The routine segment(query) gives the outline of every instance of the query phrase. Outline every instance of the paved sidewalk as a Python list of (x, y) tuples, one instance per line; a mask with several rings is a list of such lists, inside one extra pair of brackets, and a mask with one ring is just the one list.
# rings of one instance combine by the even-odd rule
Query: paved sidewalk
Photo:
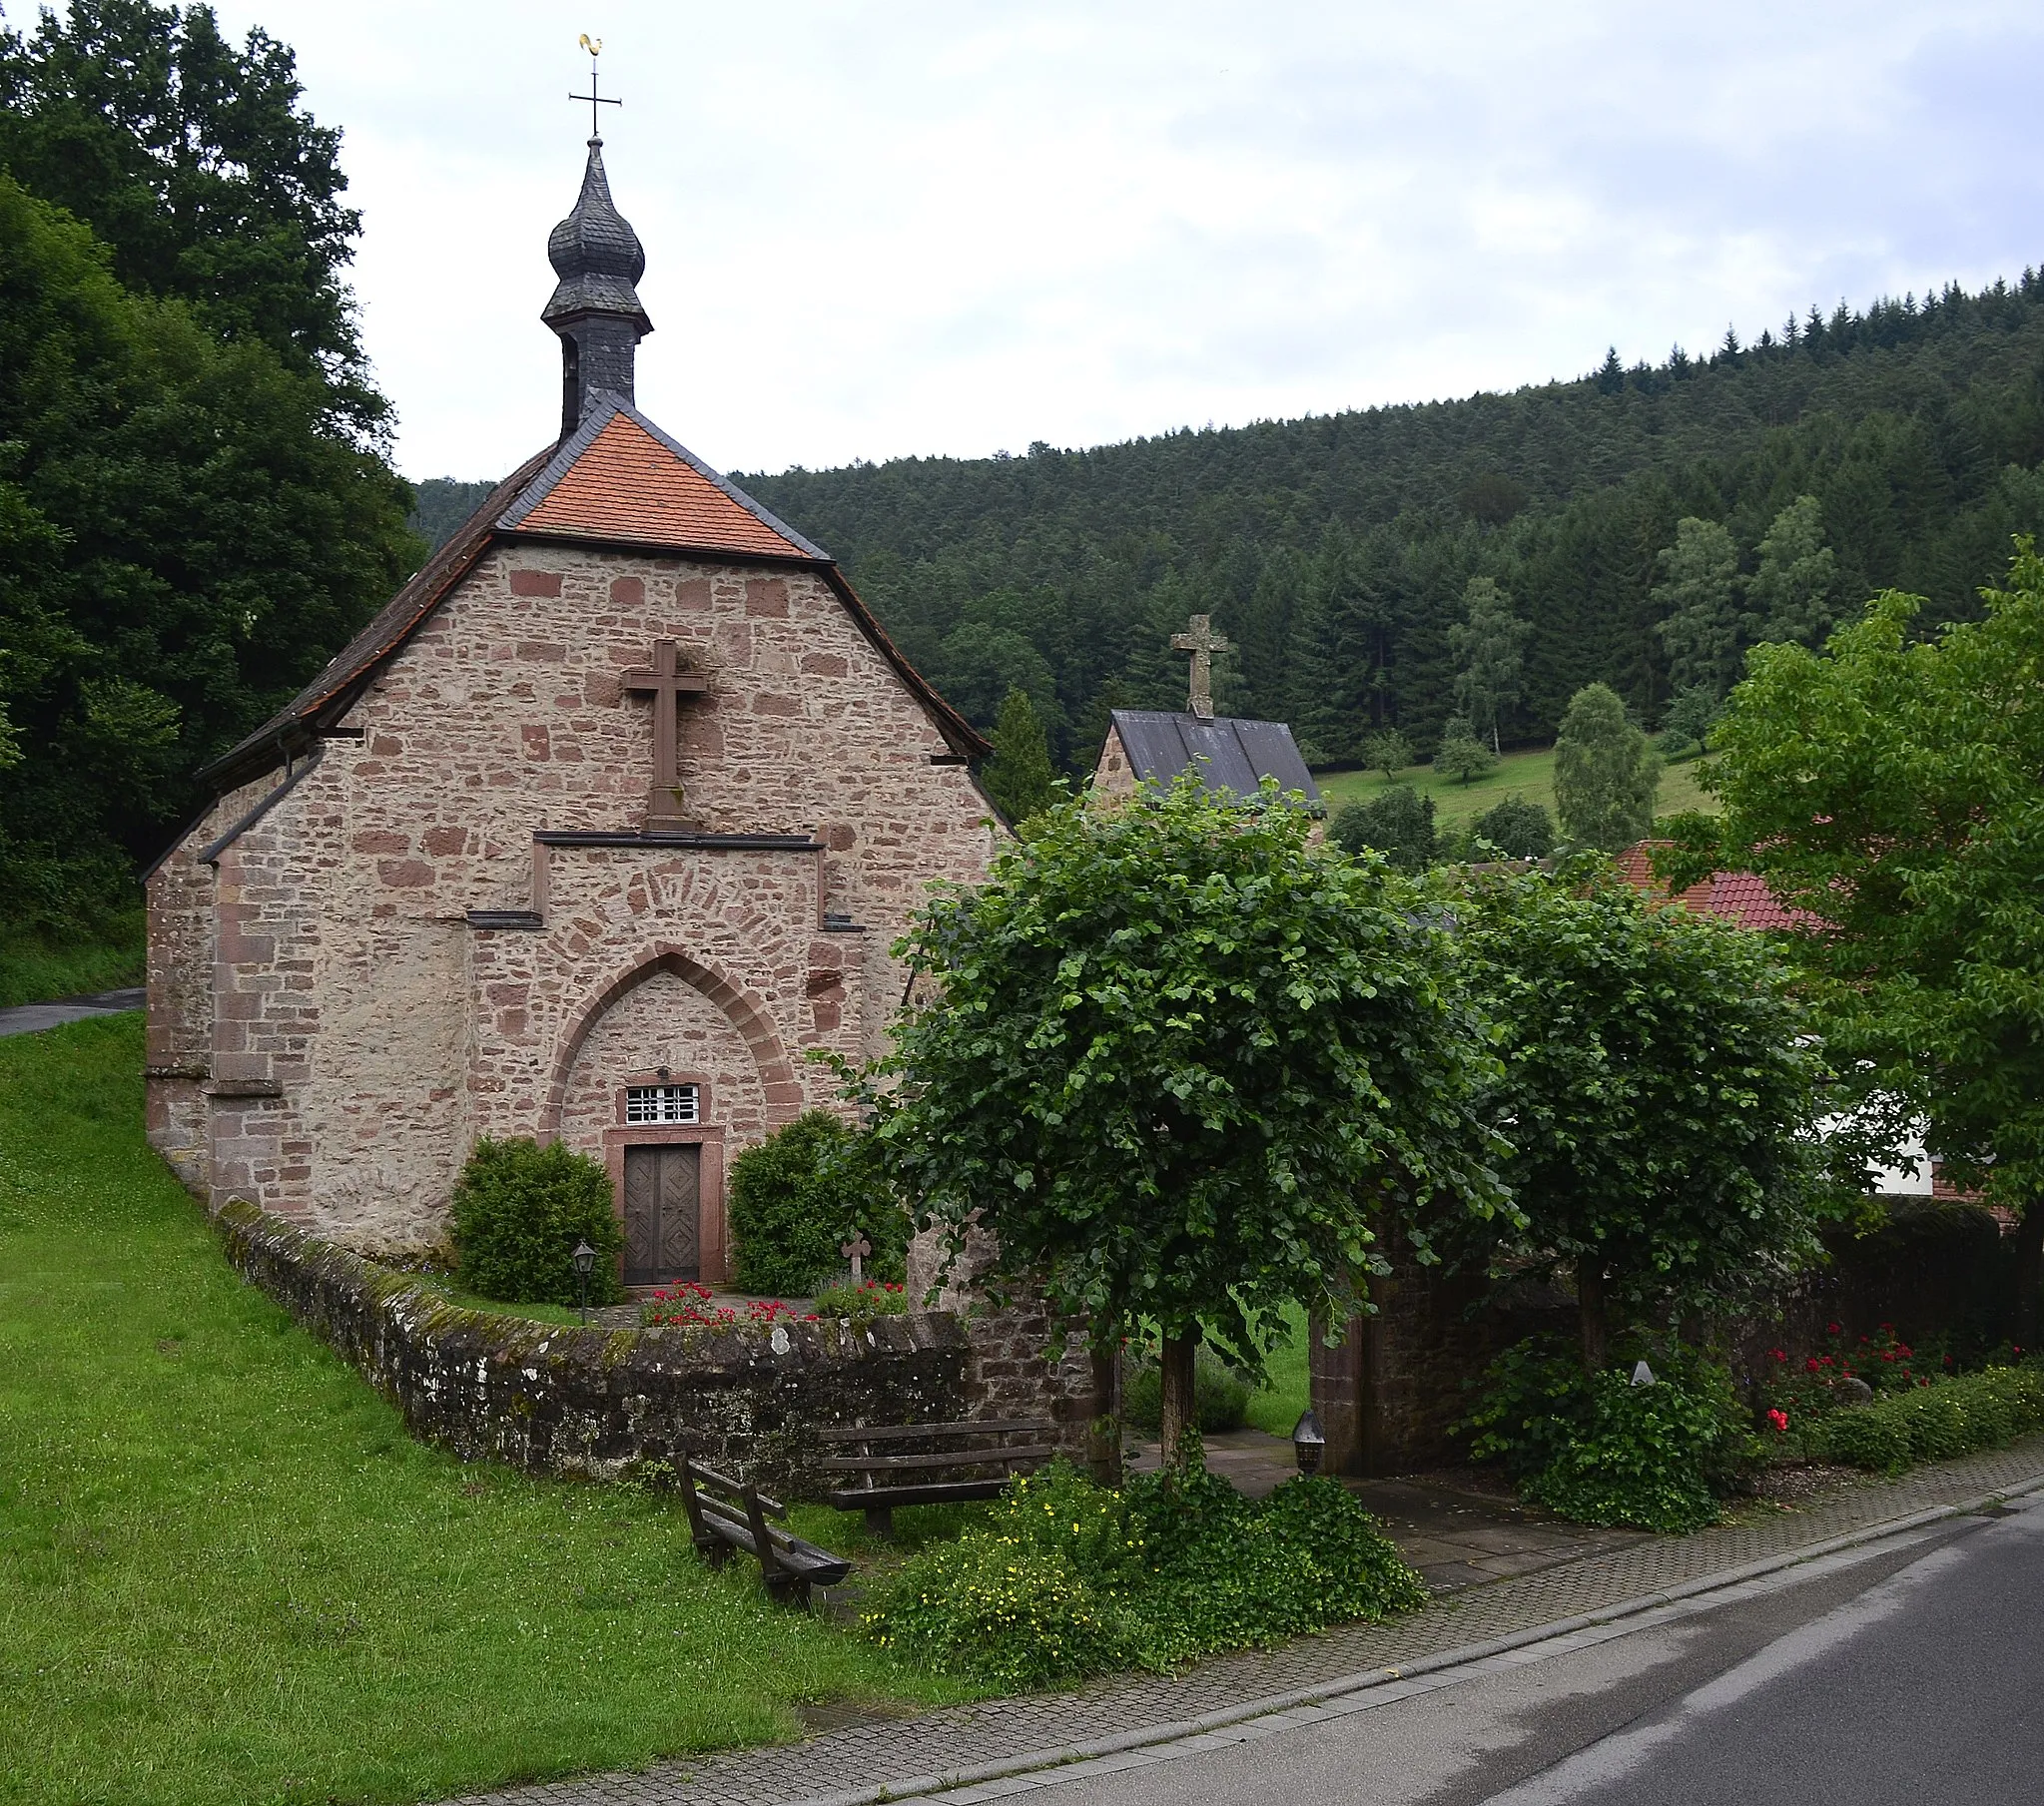
[(1128, 1738), (1213, 1714), (1237, 1712), (1278, 1695), (1341, 1691), (1387, 1671), (1645, 1601), (1760, 1563), (1788, 1559), (1843, 1538), (1864, 1538), (1883, 1526), (2044, 1481), (2044, 1437), (2014, 1447), (1922, 1469), (1897, 1481), (1859, 1480), (1794, 1511), (1751, 1507), (1737, 1521), (1688, 1537), (1642, 1537), (1522, 1576), (1469, 1587), (1416, 1614), (1379, 1626), (1349, 1626), (1264, 1651), (1221, 1656), (1174, 1677), (1118, 1676), (1067, 1694), (1024, 1696), (832, 1730), (803, 1743), (722, 1754), (630, 1773), (574, 1778), (475, 1798), (500, 1806), (767, 1806), (836, 1796), (869, 1797), (888, 1786), (1008, 1762), (1020, 1767), (1077, 1746)]

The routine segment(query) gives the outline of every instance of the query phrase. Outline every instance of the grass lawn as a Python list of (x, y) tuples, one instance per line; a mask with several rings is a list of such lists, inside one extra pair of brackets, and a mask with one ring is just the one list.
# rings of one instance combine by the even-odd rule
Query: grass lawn
[(956, 1699), (965, 1689), (903, 1667), (875, 1645), (765, 1603), (748, 1562), (715, 1576), (696, 1561), (680, 1510), (622, 1489), (537, 1481), (422, 1449), (359, 1377), (227, 1268), (200, 1213), (147, 1148), (140, 1133), (142, 1033), (133, 1014), (0, 1041), (0, 1801), (56, 1805), (430, 1799), (505, 1782), (792, 1735), (797, 1703), (835, 1698)]
[[(1462, 824), (1515, 793), (1554, 812), (1554, 751), (1552, 747), (1506, 754), (1487, 776), (1464, 784), (1436, 775), (1431, 765), (1414, 766), (1398, 774), (1397, 782), (1408, 783), (1435, 799), (1437, 824), (1443, 828)], [(1662, 816), (1690, 810), (1714, 810), (1715, 802), (1700, 789), (1696, 780), (1698, 760), (1665, 767), (1655, 810)], [(1386, 787), (1387, 781), (1380, 772), (1348, 771), (1313, 775), (1331, 811), (1348, 802), (1368, 800)]]
[(1287, 1439), (1309, 1403), (1308, 1336), (1305, 1314), (1292, 1305), (1284, 1312), (1293, 1332), (1289, 1344), (1272, 1355), (1266, 1363), (1266, 1384), (1251, 1396), (1245, 1417), (1249, 1426)]

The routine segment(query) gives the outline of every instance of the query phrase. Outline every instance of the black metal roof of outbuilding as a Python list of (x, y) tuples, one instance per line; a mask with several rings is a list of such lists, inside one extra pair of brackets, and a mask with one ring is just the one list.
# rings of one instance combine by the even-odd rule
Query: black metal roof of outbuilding
[(1169, 784), (1188, 767), (1197, 770), (1208, 790), (1253, 797), (1265, 777), (1274, 778), (1282, 791), (1303, 793), (1316, 814), (1322, 809), (1321, 797), (1286, 723), (1228, 718), (1204, 719), (1193, 715), (1157, 711), (1113, 710), (1110, 717), (1137, 780)]

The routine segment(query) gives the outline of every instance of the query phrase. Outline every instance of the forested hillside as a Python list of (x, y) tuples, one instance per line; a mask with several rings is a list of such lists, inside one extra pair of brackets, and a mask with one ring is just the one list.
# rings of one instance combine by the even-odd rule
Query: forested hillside
[[(1029, 690), (1066, 752), (1083, 756), (1106, 700), (1179, 707), (1184, 675), (1167, 639), (1191, 611), (1208, 611), (1240, 647), (1225, 700), (1240, 711), (1292, 719), (1319, 759), (1354, 758), (1371, 727), (1398, 724), (1425, 749), (1457, 703), (1450, 627), (1465, 618), (1470, 579), (1492, 577), (1527, 627), (1520, 692), (1499, 709), (1504, 740), (1548, 738), (1577, 687), (1608, 681), (1652, 726), (1679, 686), (1721, 690), (1754, 637), (1816, 636), (1839, 611), (1892, 584), (1928, 595), (1933, 619), (1963, 613), (2006, 566), (2011, 535), (2044, 527), (2044, 281), (2027, 271), (2018, 285), (1810, 317), (1708, 356), (1623, 370), (1614, 355), (1593, 377), (1500, 395), (1158, 437), (1110, 447), (972, 461), (927, 458), (738, 479), (839, 556), (916, 661), (983, 724), (1013, 681)], [(1686, 516), (1723, 530), (1678, 535)]]
[[(2012, 535), (2044, 528), (2044, 278), (2027, 271), (2017, 284), (1811, 315), (1700, 359), (1684, 355), (1507, 394), (1167, 435), (1108, 447), (977, 460), (918, 459), (737, 477), (752, 493), (836, 554), (916, 662), (984, 728), (1013, 684), (1028, 691), (1059, 755), (1083, 769), (1110, 705), (1182, 707), (1185, 669), (1168, 642), (1190, 612), (1207, 611), (1238, 646), (1217, 681), (1225, 708), (1292, 720), (1316, 761), (1352, 760), (1372, 729), (1396, 725), (1425, 753), (1452, 712), (1493, 710), (1502, 742), (1549, 739), (1572, 693), (1595, 680), (1611, 684), (1651, 726), (1686, 689), (1704, 707), (1729, 687), (1746, 646), (1763, 637), (1817, 639), (1839, 615), (1888, 585), (1930, 597), (1926, 624), (1972, 611), (1977, 589), (2005, 571)], [(1469, 688), (1489, 624), (1501, 619), (1512, 656), (1488, 699)], [(453, 483), (420, 484), (422, 526), (456, 512)], [(1473, 578), (1493, 580), (1504, 608), (1471, 622)]]

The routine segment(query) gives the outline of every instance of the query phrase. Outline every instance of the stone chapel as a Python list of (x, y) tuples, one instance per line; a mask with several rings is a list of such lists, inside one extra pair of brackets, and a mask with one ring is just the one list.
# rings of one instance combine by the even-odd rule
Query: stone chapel
[(905, 985), (888, 949), (932, 880), (980, 880), (997, 830), (972, 768), (988, 746), (904, 659), (828, 554), (770, 513), (634, 408), (634, 357), (651, 324), (636, 294), (644, 252), (613, 204), (595, 136), (578, 201), (547, 242), (558, 284), (541, 316), (562, 342), (561, 435), (513, 472), (343, 651), (285, 709), (208, 769), (216, 800), (148, 876), (148, 1134), (186, 1182), (214, 1205), (239, 1196), (360, 1252), (401, 1252), (441, 1241), (450, 1189), (478, 1136), (557, 1138), (606, 1162), (626, 1231), (626, 1283), (727, 1277), (725, 1174), (732, 1155), (837, 1091), (811, 1050), (874, 1054)]

